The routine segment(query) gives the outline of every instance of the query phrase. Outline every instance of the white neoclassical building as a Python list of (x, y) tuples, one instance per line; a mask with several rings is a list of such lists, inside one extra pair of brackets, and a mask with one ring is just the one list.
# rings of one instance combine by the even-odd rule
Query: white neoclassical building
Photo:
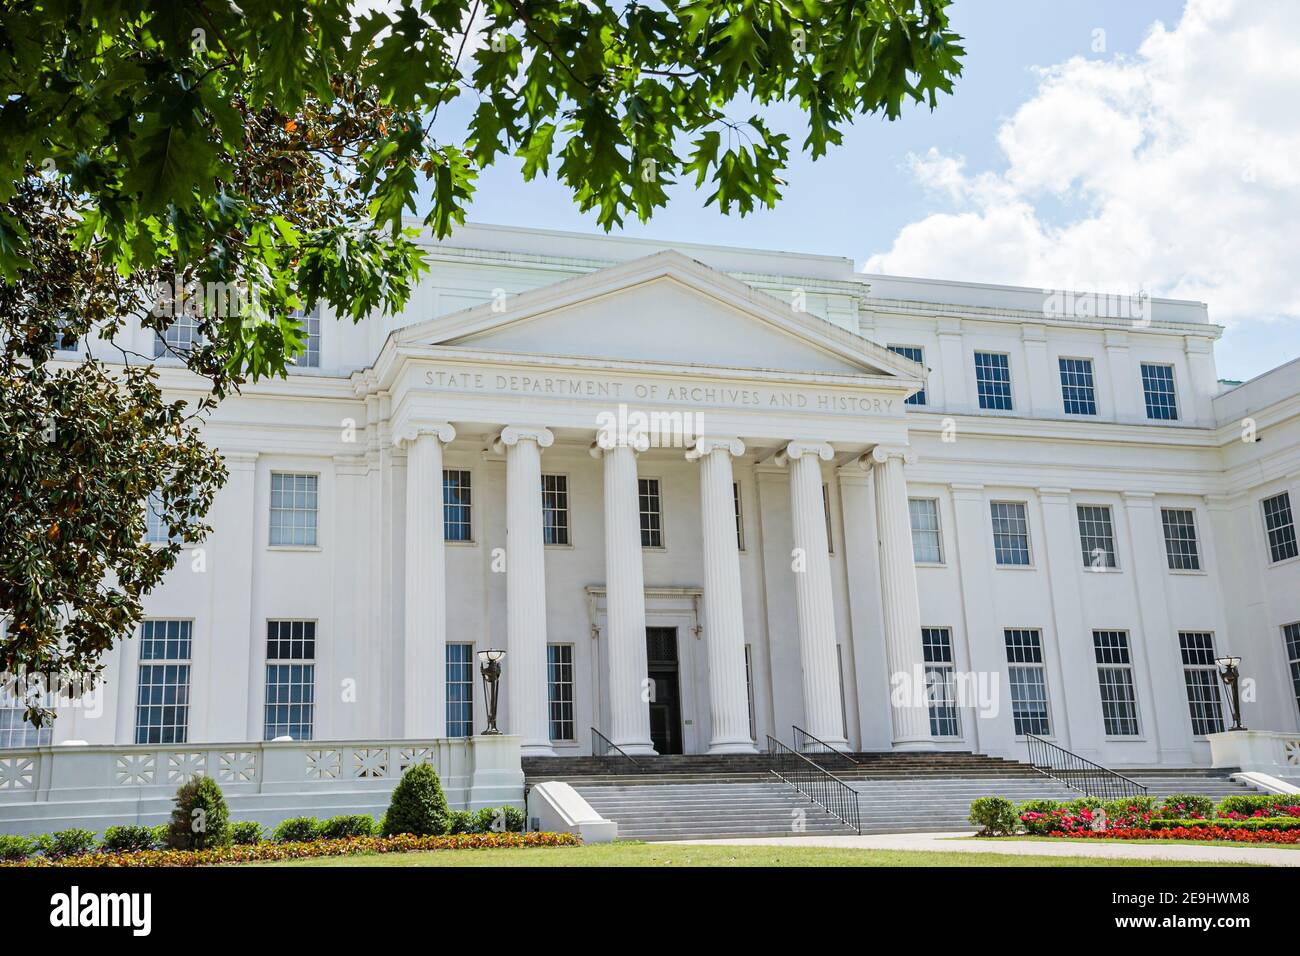
[[(1300, 727), (1300, 568), (1294, 519), (1300, 496), (1300, 362), (1234, 386), (1217, 380), (1213, 345), (1221, 332), (1200, 303), (865, 275), (839, 258), (472, 225), (427, 246), (430, 270), (401, 316), (352, 322), (313, 318), (310, 351), (286, 379), (259, 382), (223, 404), (206, 430), (231, 472), (209, 518), (216, 530), (148, 599), (145, 625), (112, 654), (102, 706), (61, 711), (49, 741), (165, 745), (274, 740), (393, 740), (453, 738), (482, 732), (485, 718), (475, 652), (504, 648), (500, 724), (531, 755), (591, 753), (594, 729), (630, 753), (751, 753), (769, 734), (789, 742), (792, 726), (852, 750), (955, 749), (1024, 758), (1024, 734), (1034, 734), (1112, 767), (1208, 764), (1207, 737), (1229, 718), (1214, 658), (1241, 656), (1248, 727), (1293, 732)], [(0, 713), (0, 748), (37, 743), (12, 710)], [(180, 395), (197, 386), (181, 367), (164, 369), (163, 382)], [(125, 333), (145, 352), (152, 332)]]

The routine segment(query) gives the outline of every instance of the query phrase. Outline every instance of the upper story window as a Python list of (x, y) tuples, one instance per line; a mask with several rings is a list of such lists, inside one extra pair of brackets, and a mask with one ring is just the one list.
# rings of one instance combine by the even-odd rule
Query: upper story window
[(169, 528), (162, 518), (163, 503), (160, 492), (156, 491), (150, 493), (146, 503), (146, 532), (145, 539), (146, 543), (168, 543), (171, 539)]
[(738, 551), (744, 551), (745, 547), (740, 485), (739, 482), (733, 482), (733, 499), (735, 516), (737, 539), (737, 545)]
[(1163, 364), (1141, 363), (1141, 373), (1147, 418), (1155, 420), (1178, 420), (1178, 414), (1173, 365)]
[(1019, 566), (1030, 566), (1030, 547), (1026, 508), (1024, 502), (990, 502), (996, 563), (1000, 565)]
[(1275, 563), (1296, 557), (1298, 552), (1296, 535), (1292, 511), (1288, 492), (1283, 492), (1261, 502), (1270, 555), (1270, 562)]
[(980, 409), (1011, 410), (1013, 406), (1008, 354), (977, 351), (974, 355), (976, 382)]
[(471, 472), (467, 470), (455, 469), (443, 469), (444, 537), (446, 541), (472, 542), (472, 495)]
[(57, 323), (58, 330), (55, 339), (54, 348), (58, 351), (78, 351), (79, 341), (76, 335), (66, 331), (72, 321), (62, 317)]
[(183, 356), (193, 349), (198, 339), (198, 319), (183, 309), (178, 311), (172, 322), (162, 335), (155, 334), (154, 353), (155, 358), (178, 353)]
[(1068, 414), (1091, 415), (1097, 414), (1093, 368), (1092, 360), (1080, 358), (1059, 358), (1059, 368), (1064, 412)]
[[(924, 351), (922, 347), (918, 346), (888, 345), (889, 350), (919, 364), (924, 365)], [(926, 391), (923, 389), (904, 400), (905, 404), (923, 406), (927, 405)]]
[(1189, 571), (1201, 570), (1194, 512), (1190, 509), (1180, 509), (1162, 508), (1161, 516), (1169, 570)]
[(831, 516), (831, 510), (829, 488), (829, 484), (823, 483), (822, 487), (823, 507), (825, 528), (828, 545), (828, 552), (834, 554), (833, 522)]
[(1116, 567), (1116, 558), (1112, 514), (1109, 506), (1080, 505), (1077, 509), (1081, 548), (1084, 567), (1094, 569), (1110, 569)]
[(656, 478), (638, 478), (641, 542), (644, 548), (663, 548), (663, 524), (660, 480)]
[(938, 515), (938, 503), (936, 499), (927, 499), (909, 498), (909, 513), (915, 564), (939, 564), (943, 562), (942, 546)]
[(542, 474), (541, 478), (542, 486), (544, 543), (550, 545), (570, 545), (570, 525), (567, 475)]
[(269, 541), (270, 546), (311, 547), (317, 546), (318, 476), (314, 474), (284, 473), (273, 472), (271, 476), (271, 503)]
[(321, 359), (321, 331), (320, 308), (319, 303), (308, 313), (298, 309), (291, 313), (292, 317), (299, 319), (302, 324), (306, 340), (304, 351), (295, 357), (294, 364), (300, 367), (319, 367)]

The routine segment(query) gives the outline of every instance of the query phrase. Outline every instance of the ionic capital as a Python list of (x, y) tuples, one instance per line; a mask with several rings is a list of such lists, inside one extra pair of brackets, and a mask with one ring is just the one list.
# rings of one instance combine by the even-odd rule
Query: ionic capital
[(733, 458), (738, 457), (744, 453), (745, 446), (742, 440), (736, 437), (714, 436), (698, 437), (691, 449), (687, 451), (686, 456), (687, 460), (694, 461), (719, 450), (725, 451)]
[(805, 456), (811, 456), (824, 461), (829, 461), (833, 459), (835, 453), (833, 447), (826, 442), (803, 440), (795, 440), (788, 443), (777, 455), (775, 460), (779, 464), (784, 465), (790, 461), (795, 461)]
[(917, 459), (916, 452), (909, 446), (876, 445), (870, 452), (862, 455), (858, 460), (859, 467), (867, 471), (879, 464), (883, 464), (892, 459), (898, 459), (904, 464), (914, 464)]
[(454, 440), (456, 432), (453, 426), (446, 422), (408, 422), (393, 432), (393, 444), (399, 448), (413, 443), (422, 435), (430, 435), (436, 438), (444, 445)]
[(494, 451), (499, 454), (503, 453), (506, 448), (514, 446), (523, 441), (534, 441), (540, 449), (549, 448), (554, 442), (554, 434), (547, 428), (540, 426), (511, 425), (505, 427), (494, 441), (492, 446)]

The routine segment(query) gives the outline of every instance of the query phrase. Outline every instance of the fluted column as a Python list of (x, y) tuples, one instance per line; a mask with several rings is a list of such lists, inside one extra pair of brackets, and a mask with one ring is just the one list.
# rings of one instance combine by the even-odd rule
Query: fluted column
[(403, 660), (403, 735), (407, 738), (438, 738), (446, 735), (445, 664), (446, 624), (446, 589), (443, 502), (443, 445), (454, 439), (455, 429), (447, 422), (411, 425), (396, 436), (397, 443), (406, 445), (407, 455), (405, 546), (405, 583)]
[(836, 747), (847, 747), (844, 729), (830, 565), (820, 462), (832, 460), (833, 448), (826, 442), (793, 441), (780, 454), (777, 461), (789, 464), (794, 551), (793, 560), (804, 704), (804, 731)]
[(526, 756), (554, 755), (549, 736), (549, 715), (547, 695), (547, 624), (541, 484), (541, 450), (553, 444), (554, 436), (548, 429), (538, 427), (508, 426), (501, 433), (493, 447), (506, 455), (507, 491), (507, 614), (508, 654), (502, 680), (506, 683), (509, 705), (509, 731), (521, 737), (521, 753)]
[(648, 676), (644, 582), (640, 526), (636, 453), (645, 449), (644, 439), (636, 447), (611, 437), (609, 447), (593, 444), (590, 454), (603, 460), (603, 473), (607, 619), (606, 650), (610, 712), (609, 738), (630, 755), (654, 755), (650, 732), (648, 702), (644, 692)]
[(904, 463), (916, 460), (911, 449), (878, 446), (859, 462), (873, 472), (876, 488), (877, 523), (880, 540), (882, 602), (888, 664), (890, 670), (891, 706), (895, 747), (901, 749), (927, 749), (934, 745), (930, 734), (927, 702), (923, 697), (918, 700), (912, 690), (916, 685), (915, 675), (923, 671), (919, 602), (913, 555), (907, 491), (903, 470)]
[(737, 438), (705, 438), (698, 439), (686, 458), (699, 461), (703, 530), (705, 639), (709, 662), (711, 729), (710, 753), (752, 753), (756, 750), (749, 734), (748, 700), (745, 676), (743, 606), (734, 509), (732, 457), (744, 453), (744, 444)]

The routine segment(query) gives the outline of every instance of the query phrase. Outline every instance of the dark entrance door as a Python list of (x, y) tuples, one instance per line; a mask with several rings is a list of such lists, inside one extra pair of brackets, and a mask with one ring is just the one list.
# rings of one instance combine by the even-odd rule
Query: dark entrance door
[(682, 754), (679, 670), (676, 628), (666, 627), (646, 628), (648, 676), (652, 682), (649, 714), (652, 743), (658, 754)]

